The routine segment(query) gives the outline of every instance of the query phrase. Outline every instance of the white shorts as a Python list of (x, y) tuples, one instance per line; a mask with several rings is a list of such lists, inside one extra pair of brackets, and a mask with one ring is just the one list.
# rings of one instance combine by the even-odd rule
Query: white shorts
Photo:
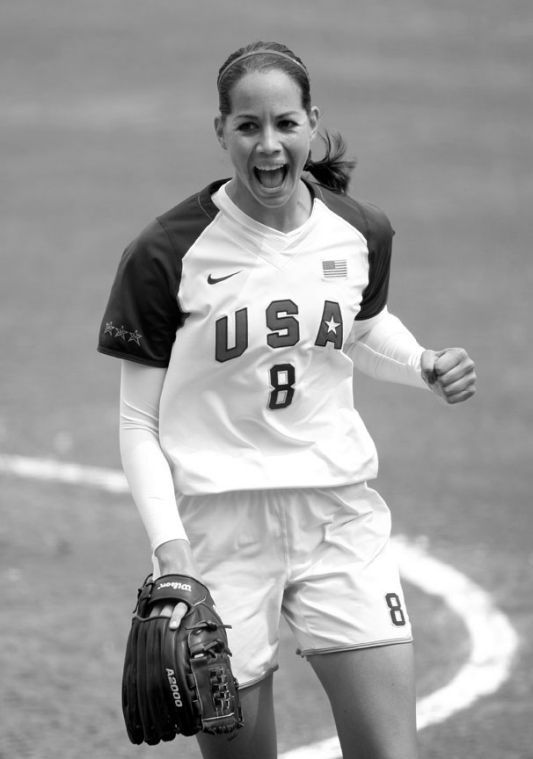
[(412, 636), (396, 563), (390, 549), (390, 512), (382, 497), (364, 483), (333, 488), (259, 491), (241, 491), (201, 496), (180, 496), (179, 508), (199, 570), (211, 592), (223, 621), (232, 626), (228, 633), (234, 672), (242, 688), (255, 683), (277, 668), (280, 614), (284, 615), (296, 638), (299, 652), (302, 656), (412, 641)]

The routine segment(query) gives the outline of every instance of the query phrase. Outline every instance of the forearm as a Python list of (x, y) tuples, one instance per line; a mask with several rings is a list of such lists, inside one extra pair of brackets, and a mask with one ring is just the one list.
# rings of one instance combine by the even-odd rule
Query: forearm
[(134, 500), (148, 536), (152, 550), (169, 541), (187, 539), (177, 508), (172, 473), (167, 460), (159, 444), (158, 427), (158, 411), (159, 399), (164, 378), (164, 370), (151, 369), (135, 366), (124, 360), (121, 375), (120, 414), (120, 449), (123, 468)]
[(384, 309), (381, 313), (371, 319), (355, 323), (348, 342), (347, 351), (354, 363), (356, 369), (376, 379), (423, 388), (427, 387), (421, 375), (420, 361), (424, 349), (399, 319)]

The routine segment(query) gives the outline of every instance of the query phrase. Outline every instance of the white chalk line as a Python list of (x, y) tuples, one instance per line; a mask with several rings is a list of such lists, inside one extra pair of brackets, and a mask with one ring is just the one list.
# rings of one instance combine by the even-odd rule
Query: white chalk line
[(33, 479), (37, 480), (95, 487), (111, 493), (128, 493), (128, 488), (126, 480), (122, 472), (106, 468), (94, 467), (59, 461), (51, 459), (25, 457), (21, 456), (0, 454), (0, 474), (8, 474), (27, 479)]
[[(417, 722), (419, 730), (446, 720), (455, 714), (470, 707), (480, 698), (496, 692), (507, 679), (518, 644), (518, 637), (508, 618), (495, 606), (489, 594), (454, 568), (429, 555), (421, 545), (414, 544), (401, 536), (393, 540), (403, 578), (426, 593), (440, 598), (463, 622), (470, 638), (470, 657), (452, 680), (439, 689), (419, 700), (417, 704)], [(116, 494), (129, 492), (126, 480), (120, 471), (52, 460), (0, 454), (0, 474), (7, 474), (28, 479), (94, 487)], [(279, 759), (338, 759), (341, 755), (337, 736), (284, 752)]]

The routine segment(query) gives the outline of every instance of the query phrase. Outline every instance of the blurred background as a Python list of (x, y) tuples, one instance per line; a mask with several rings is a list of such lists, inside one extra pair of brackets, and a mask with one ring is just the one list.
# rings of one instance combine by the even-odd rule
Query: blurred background
[[(382, 455), (378, 487), (393, 511), (395, 531), (424, 542), (430, 552), (481, 585), (511, 620), (522, 641), (511, 676), (499, 692), (446, 722), (421, 731), (422, 755), (428, 759), (526, 759), (533, 756), (531, 646), (533, 558), (531, 500), (531, 330), (533, 166), (531, 49), (533, 18), (530, 2), (407, 0), (403, 3), (302, 0), (272, 0), (267, 4), (181, 0), (46, 0), (0, 0), (0, 99), (2, 202), (0, 208), (0, 453), (119, 469), (117, 422), (118, 362), (95, 354), (97, 332), (119, 257), (126, 244), (155, 216), (230, 169), (214, 137), (217, 69), (231, 51), (255, 39), (277, 39), (292, 47), (310, 68), (314, 101), (322, 110), (324, 127), (342, 132), (358, 163), (350, 193), (382, 206), (396, 228), (390, 307), (428, 348), (464, 345), (478, 363), (479, 394), (465, 407), (447, 408), (428, 393), (357, 379), (357, 402)], [(58, 757), (200, 756), (190, 740), (148, 749), (129, 746), (121, 721), (119, 694), (123, 647), (135, 591), (148, 565), (148, 547), (129, 497), (92, 488), (20, 478), (0, 473), (0, 568), (2, 583), (0, 757)], [(435, 598), (409, 586), (411, 613), (417, 632), (420, 695), (449, 680), (468, 654), (468, 640), (461, 622)], [(328, 708), (286, 636), (278, 682), (280, 749), (285, 750), (334, 733)]]

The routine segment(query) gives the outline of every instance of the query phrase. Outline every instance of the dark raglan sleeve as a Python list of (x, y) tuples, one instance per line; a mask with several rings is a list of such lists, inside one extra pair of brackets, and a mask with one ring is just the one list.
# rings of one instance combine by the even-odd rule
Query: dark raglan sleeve
[(121, 258), (101, 324), (97, 350), (102, 353), (154, 367), (167, 367), (177, 330), (183, 322), (184, 316), (179, 308), (177, 296), (181, 274), (181, 259), (174, 251), (166, 231), (159, 221), (155, 221), (140, 234), (126, 249)]
[(377, 315), (384, 308), (387, 303), (389, 285), (392, 245), (394, 231), (387, 216), (378, 207), (368, 203), (360, 204), (365, 218), (365, 232), (369, 253), (368, 263), (369, 267), (369, 277), (368, 284), (364, 291), (360, 310), (355, 320), (364, 320)]

